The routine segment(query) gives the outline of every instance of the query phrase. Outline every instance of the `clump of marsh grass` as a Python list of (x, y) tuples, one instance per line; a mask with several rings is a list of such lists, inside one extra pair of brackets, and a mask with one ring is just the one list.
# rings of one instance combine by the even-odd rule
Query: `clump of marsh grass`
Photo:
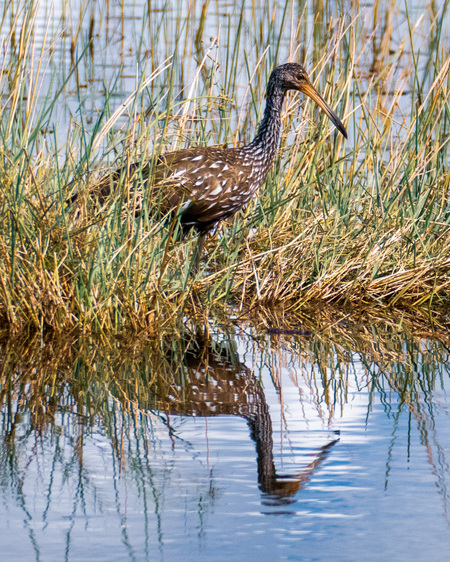
[[(161, 326), (188, 316), (207, 320), (209, 314), (222, 315), (230, 306), (243, 312), (258, 306), (282, 306), (289, 311), (331, 301), (357, 306), (446, 306), (450, 280), (449, 239), (449, 49), (442, 40), (446, 12), (429, 13), (431, 32), (424, 40), (405, 14), (405, 34), (399, 44), (390, 39), (395, 5), (375, 9), (365, 16), (355, 12), (336, 20), (328, 8), (315, 15), (312, 31), (314, 63), (311, 74), (322, 94), (346, 121), (351, 138), (346, 144), (309, 104), (292, 95), (285, 105), (282, 142), (279, 157), (265, 187), (245, 211), (223, 226), (207, 245), (207, 254), (196, 277), (190, 275), (195, 236), (180, 240), (177, 219), (163, 222), (152, 218), (152, 201), (144, 201), (145, 212), (136, 217), (133, 211), (133, 183), (124, 174), (113, 197), (95, 207), (87, 195), (106, 170), (138, 161), (144, 164), (161, 152), (190, 144), (232, 145), (250, 140), (263, 107), (262, 92), (272, 66), (282, 56), (296, 60), (310, 22), (305, 11), (297, 21), (294, 5), (287, 1), (279, 12), (270, 16), (255, 2), (255, 12), (262, 19), (249, 22), (246, 10), (232, 12), (208, 48), (198, 35), (207, 15), (205, 11), (184, 20), (180, 4), (175, 15), (186, 42), (152, 52), (151, 67), (139, 73), (133, 95), (126, 95), (114, 106), (118, 80), (103, 84), (103, 104), (87, 120), (82, 77), (91, 73), (95, 48), (83, 42), (82, 24), (76, 22), (70, 45), (71, 65), (55, 87), (43, 94), (52, 75), (56, 39), (47, 32), (38, 50), (36, 38), (36, 13), (31, 2), (13, 18), (5, 38), (1, 84), (3, 99), (0, 117), (0, 293), (0, 317), (13, 331), (29, 326), (34, 329), (111, 331), (128, 326), (135, 330), (159, 331)], [(61, 148), (53, 117), (66, 91), (75, 84), (79, 104)], [(157, 37), (163, 32), (150, 12), (144, 19)], [(238, 70), (245, 73), (245, 91), (239, 89)], [(172, 15), (165, 7), (160, 18), (168, 26)], [(74, 192), (79, 194), (76, 208), (66, 203)], [(195, 53), (188, 50), (188, 36), (195, 37)], [(247, 50), (249, 32), (259, 39)], [(136, 52), (146, 52), (143, 35)], [(386, 30), (382, 38), (377, 34), (381, 20)], [(75, 42), (79, 36), (81, 50), (77, 59)], [(165, 30), (167, 42), (173, 32), (169, 25)], [(302, 106), (304, 120), (297, 119)], [(282, 39), (289, 39), (287, 52)]]
[[(235, 289), (238, 284), (244, 287), (248, 299), (250, 286), (254, 292), (253, 302), (295, 301), (294, 306), (301, 306), (309, 301), (333, 300), (360, 305), (374, 303), (420, 305), (436, 300), (445, 303), (450, 281), (448, 247), (450, 240), (448, 196), (449, 177), (448, 158), (448, 110), (450, 58), (446, 58), (441, 69), (437, 68), (425, 100), (420, 104), (414, 104), (415, 113), (394, 132), (393, 127), (396, 99), (387, 111), (378, 108), (381, 101), (378, 97), (375, 113), (362, 111), (353, 154), (344, 159), (339, 140), (333, 141), (334, 162), (313, 140), (301, 157), (300, 169), (287, 170), (283, 178), (275, 176), (274, 181), (285, 205), (269, 200), (266, 193), (262, 194), (259, 215), (266, 223), (266, 228), (248, 244), (240, 262), (239, 277), (234, 279)], [(361, 135), (364, 128), (369, 131), (368, 136)], [(316, 165), (318, 151), (321, 162)], [(323, 168), (317, 177), (317, 168)], [(356, 75), (353, 82), (358, 86)]]

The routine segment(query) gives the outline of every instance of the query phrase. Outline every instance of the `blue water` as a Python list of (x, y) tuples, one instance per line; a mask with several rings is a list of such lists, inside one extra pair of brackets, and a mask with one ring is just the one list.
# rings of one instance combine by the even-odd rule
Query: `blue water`
[[(283, 497), (260, 489), (256, 449), (247, 421), (238, 415), (179, 415), (140, 407), (140, 414), (124, 413), (126, 405), (111, 396), (107, 408), (87, 417), (68, 390), (51, 423), (32, 429), (32, 413), (25, 410), (16, 423), (13, 437), (7, 427), (7, 408), (4, 404), (1, 435), (0, 526), (2, 560), (270, 560), (450, 560), (450, 531), (448, 507), (450, 428), (447, 400), (449, 386), (448, 365), (435, 365), (441, 374), (430, 386), (431, 368), (420, 371), (420, 362), (409, 370), (423, 391), (401, 406), (392, 371), (405, 368), (411, 357), (391, 366), (392, 373), (372, 367), (370, 375), (356, 354), (348, 368), (339, 373), (330, 366), (327, 391), (317, 365), (293, 352), (294, 347), (261, 350), (250, 340), (236, 338), (236, 356), (262, 384), (272, 423), (274, 465), (278, 476), (289, 475), (299, 489)], [(8, 411), (21, 408), (13, 403)]]
[[(239, 86), (233, 99), (226, 102), (226, 120), (230, 120), (231, 131), (241, 127), (248, 105), (263, 100), (263, 91), (249, 94), (249, 76), (259, 64), (271, 66), (293, 60), (300, 61), (304, 56), (307, 70), (314, 73), (314, 62), (318, 57), (314, 27), (318, 12), (314, 5), (295, 2), (232, 2), (224, 0), (209, 3), (199, 51), (196, 39), (204, 2), (163, 1), (93, 2), (78, 0), (41, 0), (37, 5), (33, 37), (34, 50), (27, 52), (31, 67), (36, 72), (43, 42), (45, 46), (39, 74), (38, 97), (47, 108), (61, 87), (61, 93), (49, 119), (46, 143), (52, 143), (55, 137), (62, 165), (66, 157), (65, 144), (81, 128), (90, 134), (96, 129), (101, 114), (100, 132), (113, 112), (120, 111), (109, 131), (118, 135), (116, 142), (123, 141), (132, 122), (140, 111), (147, 112), (157, 99), (162, 98), (161, 111), (165, 108), (168, 78), (167, 72), (158, 73), (144, 90), (144, 100), (139, 86), (160, 66), (173, 68), (178, 98), (227, 95), (228, 81), (235, 81)], [(424, 60), (418, 67), (426, 69), (431, 81), (435, 77), (427, 66), (431, 22), (442, 27), (439, 39), (443, 53), (448, 49), (450, 18), (446, 3), (442, 0), (432, 3), (414, 0), (398, 3), (390, 9), (377, 3), (376, 12), (388, 29), (373, 29), (374, 13), (373, 2), (349, 5), (329, 2), (325, 10), (325, 37), (342, 25), (346, 28), (354, 18), (357, 22), (358, 33), (350, 32), (340, 43), (357, 41), (355, 67), (358, 85), (354, 95), (358, 98), (371, 82), (374, 57), (370, 36), (374, 31), (376, 45), (381, 48), (382, 39), (388, 41), (387, 55), (392, 62), (392, 74), (385, 83), (384, 102), (388, 107), (395, 95), (395, 105), (400, 111), (394, 117), (402, 124), (411, 111), (411, 86), (405, 79), (413, 65), (411, 59)], [(19, 24), (15, 35), (19, 35), (24, 14), (19, 2), (12, 2), (5, 11), (4, 21), (0, 23), (0, 30), (6, 38), (17, 17)], [(206, 67), (210, 73), (214, 61), (216, 67), (213, 91), (192, 86), (197, 80), (198, 64), (206, 56)], [(157, 137), (158, 127), (150, 113), (148, 119), (152, 138)], [(9, 98), (8, 80), (0, 83), (0, 95)], [(306, 32), (307, 41), (293, 32), (299, 23)], [(331, 64), (342, 65), (349, 72), (347, 61), (342, 62), (339, 57), (330, 59)], [(122, 106), (137, 89), (140, 93), (133, 104)], [(360, 119), (359, 102), (348, 112)], [(230, 56), (237, 42), (241, 50), (233, 61)], [(104, 138), (98, 147), (111, 149)], [(213, 137), (214, 143), (230, 141)], [(367, 112), (374, 109), (366, 99)], [(328, 47), (330, 57), (334, 38)], [(181, 110), (175, 103), (172, 112)], [(404, 95), (397, 96), (397, 90), (403, 91)], [(353, 132), (350, 126), (348, 130), (351, 139)], [(229, 76), (229, 66), (235, 67)], [(94, 41), (89, 49), (90, 36)], [(386, 16), (379, 16), (382, 9)], [(245, 136), (246, 131), (237, 131)]]

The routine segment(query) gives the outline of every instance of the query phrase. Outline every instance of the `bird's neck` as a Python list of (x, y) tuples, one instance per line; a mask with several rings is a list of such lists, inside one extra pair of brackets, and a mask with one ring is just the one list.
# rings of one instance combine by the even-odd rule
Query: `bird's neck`
[(269, 82), (267, 93), (267, 98), (266, 105), (263, 117), (259, 125), (257, 133), (255, 137), (248, 147), (256, 153), (261, 155), (261, 158), (269, 169), (273, 162), (278, 146), (281, 129), (281, 111), (285, 95), (285, 91)]

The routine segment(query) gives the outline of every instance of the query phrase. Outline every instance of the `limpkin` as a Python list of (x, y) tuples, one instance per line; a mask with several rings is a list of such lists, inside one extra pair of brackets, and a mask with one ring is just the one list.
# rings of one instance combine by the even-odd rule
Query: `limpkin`
[(250, 144), (237, 148), (197, 147), (166, 153), (160, 156), (156, 162), (145, 166), (137, 163), (117, 170), (101, 180), (95, 189), (95, 195), (102, 200), (110, 194), (112, 188), (124, 174), (130, 175), (137, 172), (145, 182), (149, 177), (152, 184), (151, 189), (147, 190), (151, 198), (157, 198), (160, 213), (165, 214), (177, 208), (180, 222), (184, 232), (194, 228), (200, 235), (196, 254), (198, 260), (203, 244), (204, 236), (222, 220), (230, 217), (246, 205), (255, 193), (264, 183), (275, 158), (281, 130), (281, 109), (287, 90), (296, 90), (305, 94), (318, 104), (346, 139), (347, 135), (345, 127), (335, 113), (312, 85), (304, 68), (296, 63), (288, 63), (276, 67), (270, 75), (266, 95), (266, 105), (263, 118), (259, 125), (256, 136)]

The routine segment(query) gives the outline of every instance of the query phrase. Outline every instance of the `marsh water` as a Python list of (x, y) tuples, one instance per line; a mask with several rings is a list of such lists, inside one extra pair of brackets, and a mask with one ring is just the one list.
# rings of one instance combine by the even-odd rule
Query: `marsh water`
[[(33, 90), (48, 107), (57, 96), (58, 101), (48, 113), (44, 130), (50, 135), (46, 141), (63, 163), (67, 156), (65, 149), (67, 138), (80, 131), (98, 135), (111, 115), (119, 114), (105, 129), (115, 148), (122, 143), (137, 115), (155, 113), (147, 122), (153, 129), (153, 142), (158, 138), (158, 103), (163, 107), (169, 95), (168, 86), (175, 89), (171, 126), (176, 133), (179, 119), (188, 115), (191, 121), (190, 142), (199, 134), (197, 120), (204, 120), (202, 131), (207, 130), (211, 143), (220, 144), (231, 131), (236, 131), (235, 141), (247, 141), (255, 131), (257, 115), (261, 114), (264, 99), (252, 89), (264, 88), (263, 84), (254, 84), (256, 69), (292, 60), (302, 60), (309, 71), (315, 71), (324, 55), (329, 65), (348, 73), (349, 51), (343, 61), (334, 53), (335, 41), (345, 44), (344, 29), (358, 20), (359, 35), (349, 39), (357, 42), (357, 58), (353, 61), (361, 89), (379, 78), (376, 71), (392, 57), (388, 77), (383, 76), (384, 103), (394, 102), (399, 123), (394, 123), (395, 132), (401, 133), (404, 113), (410, 111), (411, 89), (402, 84), (412, 65), (412, 59), (420, 61), (419, 72), (425, 80), (433, 78), (430, 68), (433, 44), (439, 43), (444, 52), (448, 47), (450, 23), (447, 2), (350, 2), (311, 2), (250, 0), (240, 3), (223, 0), (201, 2), (197, 0), (168, 2), (164, 0), (122, 2), (67, 0), (15, 1), (5, 6), (1, 23), (3, 35), (16, 28), (13, 41), (4, 43), (5, 56), (25, 56), (29, 61), (30, 75), (41, 78)], [(21, 54), (18, 38), (22, 23), (33, 42), (33, 49)], [(356, 101), (351, 112), (360, 117), (360, 106)], [(112, 148), (105, 142), (95, 145), (109, 152)], [(6, 86), (1, 93), (4, 100), (11, 94)], [(133, 93), (136, 97), (131, 104), (129, 98)], [(338, 38), (329, 38), (335, 31)], [(364, 94), (357, 90), (356, 98)]]
[(435, 325), (435, 337), (419, 328), (402, 329), (394, 322), (361, 320), (356, 323), (341, 315), (323, 331), (306, 324), (288, 330), (278, 327), (217, 327), (206, 336), (186, 331), (158, 341), (94, 340), (5, 342), (1, 347), (0, 526), (2, 560), (272, 560), (448, 560), (450, 556), (449, 471), (450, 446), (448, 333)]

